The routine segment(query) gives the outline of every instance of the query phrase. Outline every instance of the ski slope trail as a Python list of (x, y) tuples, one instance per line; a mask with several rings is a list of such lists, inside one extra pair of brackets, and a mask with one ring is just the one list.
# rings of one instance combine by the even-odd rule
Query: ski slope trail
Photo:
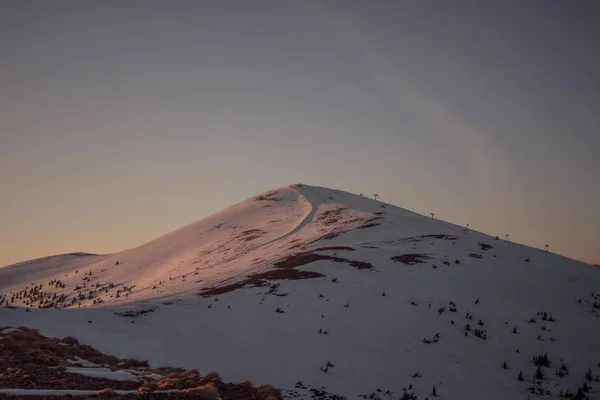
[(290, 188), (297, 192), (299, 197), (300, 198), (309, 205), (308, 211), (296, 227), (295, 227), (289, 232), (277, 238), (263, 244), (257, 247), (264, 247), (269, 245), (275, 242), (280, 241), (289, 237), (295, 234), (301, 230), (305, 226), (312, 221), (313, 218), (317, 209), (318, 205), (308, 200), (303, 194), (293, 187)]
[[(71, 299), (77, 294), (77, 301), (68, 305), (85, 307), (110, 303), (116, 304), (178, 296), (198, 291), (205, 285), (213, 285), (238, 277), (249, 265), (262, 248), (272, 246), (297, 232), (308, 223), (314, 214), (314, 207), (301, 193), (291, 187), (283, 187), (259, 195), (130, 250), (107, 256), (59, 256), (36, 260), (0, 269), (0, 285), (2, 292), (17, 292), (38, 281), (58, 281), (65, 286)], [(86, 289), (86, 295), (82, 296), (82, 289)]]
[(305, 226), (312, 221), (312, 217), (313, 218), (316, 211), (316, 206), (312, 203), (304, 196), (299, 192), (292, 187), (291, 189), (297, 192), (299, 197), (299, 201), (305, 202), (309, 207), (306, 211), (302, 218), (296, 226), (290, 231), (284, 234), (265, 243), (263, 243), (247, 249), (242, 253), (227, 259), (219, 261), (216, 265), (210, 265), (209, 268), (215, 267), (225, 262), (229, 262), (249, 253), (283, 240), (297, 233)]

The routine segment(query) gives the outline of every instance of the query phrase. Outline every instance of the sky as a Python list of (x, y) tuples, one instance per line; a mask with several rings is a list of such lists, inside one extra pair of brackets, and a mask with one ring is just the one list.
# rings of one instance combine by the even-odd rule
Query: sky
[(268, 189), (300, 182), (372, 195), (377, 192), (384, 201), (499, 236), (509, 233), (511, 240), (542, 248), (547, 243), (552, 251), (590, 263), (600, 263), (600, 23), (600, 3), (593, 1), (355, 1), (351, 0), (205, 1), (0, 1), (0, 266), (28, 259), (69, 252), (110, 253), (136, 246)]

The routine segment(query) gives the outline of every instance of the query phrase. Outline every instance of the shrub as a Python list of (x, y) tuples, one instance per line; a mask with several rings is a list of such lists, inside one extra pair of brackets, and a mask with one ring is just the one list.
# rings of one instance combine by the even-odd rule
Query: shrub
[(524, 381), (524, 378), (522, 370), (519, 373), (518, 377), (518, 381)]
[(209, 383), (204, 385), (182, 390), (182, 393), (193, 395), (195, 399), (204, 400), (216, 400), (220, 399), (220, 394), (218, 390), (213, 383)]
[(539, 367), (549, 367), (550, 365), (550, 361), (548, 356), (547, 353), (542, 354), (544, 355), (534, 356), (533, 358), (533, 364)]
[(270, 398), (281, 399), (282, 397), (281, 390), (269, 384), (264, 384), (266, 385), (262, 385), (257, 388), (257, 394), (265, 398)]
[(401, 395), (400, 400), (417, 400), (417, 396), (413, 393), (409, 393), (405, 391), (404, 390), (402, 397)]
[(592, 375), (592, 370), (590, 369), (589, 368), (585, 375), (585, 377), (587, 381), (591, 381), (593, 380)]
[(169, 373), (169, 375), (161, 380), (157, 383), (156, 389), (161, 390), (181, 389), (188, 388), (198, 387), (207, 382), (201, 378), (199, 373), (197, 370), (179, 371), (175, 370), (174, 372)]
[(535, 379), (542, 380), (544, 379), (544, 373), (541, 367), (539, 365), (536, 370), (535, 376)]
[(242, 380), (239, 384), (243, 386), (252, 387), (253, 387), (253, 384), (250, 379), (246, 379)]
[(480, 338), (484, 340), (487, 340), (487, 333), (485, 330), (475, 329), (474, 334), (475, 336)]
[(62, 344), (63, 343), (69, 345), (78, 345), (79, 343), (76, 339), (70, 336), (68, 336), (61, 339)]
[(434, 397), (438, 397), (437, 390), (436, 386), (434, 384), (433, 386), (431, 395)]
[(219, 373), (217, 372), (211, 372), (204, 376), (204, 380), (208, 382), (213, 382), (222, 380), (221, 379), (221, 377)]
[(582, 387), (582, 391), (586, 393), (590, 392), (589, 391), (589, 388), (586, 382), (585, 381)]
[(578, 388), (577, 392), (573, 398), (572, 396), (573, 400), (584, 400), (588, 399), (588, 396), (584, 393), (582, 387)]
[(155, 391), (157, 388), (157, 382), (153, 381), (150, 381), (138, 388), (138, 392), (143, 393), (147, 393)]
[(148, 361), (143, 360), (139, 360), (132, 358), (128, 359), (124, 359), (119, 363), (119, 367), (125, 369), (146, 368), (150, 368)]

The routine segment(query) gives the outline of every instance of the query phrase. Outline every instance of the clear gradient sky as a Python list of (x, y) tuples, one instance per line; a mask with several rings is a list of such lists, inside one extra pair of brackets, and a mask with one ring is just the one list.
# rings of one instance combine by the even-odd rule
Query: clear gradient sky
[(299, 182), (368, 194), (379, 193), (383, 200), (496, 235), (510, 234), (512, 240), (539, 247), (549, 243), (553, 251), (591, 263), (600, 263), (600, 2), (594, 1), (248, 1), (0, 1), (0, 265), (53, 254), (77, 251), (108, 253), (135, 246), (268, 189)]

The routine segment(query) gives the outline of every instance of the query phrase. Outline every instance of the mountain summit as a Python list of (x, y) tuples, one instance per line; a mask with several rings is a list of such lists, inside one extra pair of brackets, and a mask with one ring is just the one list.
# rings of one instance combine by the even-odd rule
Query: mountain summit
[[(68, 285), (60, 292), (68, 298), (54, 307), (72, 307), (117, 304), (204, 292), (224, 286), (243, 282), (255, 274), (271, 271), (287, 257), (302, 253), (323, 254), (321, 248), (342, 243), (353, 243), (374, 246), (378, 243), (410, 236), (437, 235), (461, 235), (462, 228), (438, 221), (434, 221), (397, 207), (345, 192), (300, 184), (269, 191), (244, 201), (135, 248), (115, 254), (103, 256), (75, 253), (29, 261), (0, 269), (1, 292), (17, 292), (35, 280), (55, 280)], [(81, 300), (80, 293), (91, 285), (94, 293)], [(125, 287), (132, 288), (123, 296), (116, 297), (116, 292)], [(37, 306), (24, 297), (18, 305)]]

